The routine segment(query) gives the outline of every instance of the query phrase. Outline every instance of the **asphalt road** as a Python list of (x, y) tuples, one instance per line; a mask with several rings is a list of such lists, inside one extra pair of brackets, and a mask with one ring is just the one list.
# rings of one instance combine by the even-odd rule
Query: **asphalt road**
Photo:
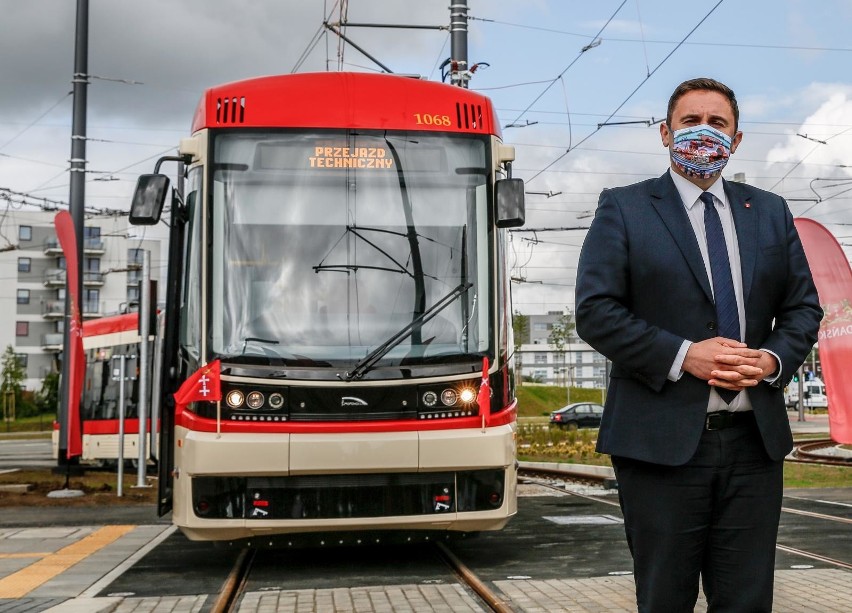
[(56, 466), (56, 461), (51, 456), (51, 439), (20, 439), (5, 437), (0, 437), (0, 470), (19, 469), (41, 467), (51, 467)]

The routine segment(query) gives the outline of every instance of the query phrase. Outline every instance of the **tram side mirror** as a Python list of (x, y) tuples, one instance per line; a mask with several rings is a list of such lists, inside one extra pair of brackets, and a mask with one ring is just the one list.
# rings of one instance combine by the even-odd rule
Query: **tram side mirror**
[(522, 178), (498, 179), (495, 184), (495, 223), (497, 227), (502, 228), (519, 227), (524, 225), (525, 220), (524, 184)]
[(160, 174), (146, 174), (139, 177), (133, 197), (130, 210), (129, 221), (132, 225), (156, 225), (159, 221), (169, 187), (169, 180), (167, 176)]

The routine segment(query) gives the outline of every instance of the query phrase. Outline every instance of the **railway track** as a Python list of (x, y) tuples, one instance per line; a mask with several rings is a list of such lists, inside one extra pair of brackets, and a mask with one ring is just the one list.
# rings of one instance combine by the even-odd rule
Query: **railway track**
[(795, 443), (794, 449), (787, 461), (806, 463), (818, 464), (830, 466), (852, 466), (852, 454), (846, 457), (839, 457), (836, 455), (826, 453), (826, 450), (835, 448), (839, 445), (830, 439), (816, 439), (818, 440), (799, 441)]
[[(478, 599), (483, 608), (498, 613), (513, 613), (513, 609), (450, 550), (444, 542), (435, 542), (431, 545), (434, 549), (436, 557), (442, 560), (452, 571), (462, 584), (466, 586)], [(238, 609), (242, 596), (245, 592), (249, 577), (255, 562), (258, 550), (250, 548), (241, 550), (231, 570), (222, 585), (211, 608), (211, 613), (235, 613)]]
[[(578, 471), (561, 471), (554, 469), (545, 471), (538, 470), (518, 471), (527, 483), (532, 483), (568, 495), (595, 501), (604, 504), (620, 508), (619, 502), (597, 496), (575, 492), (557, 484), (537, 478), (540, 474), (550, 480), (562, 478), (566, 482), (578, 483), (574, 480)], [(788, 546), (779, 543), (775, 546), (779, 551), (817, 561), (848, 570), (852, 570), (852, 563), (827, 556), (814, 552)], [(841, 524), (852, 525), (852, 518), (782, 506), (782, 512)], [(583, 475), (579, 482), (605, 482), (605, 477), (593, 475)], [(815, 449), (837, 444), (829, 440), (822, 440), (809, 442)], [(834, 462), (828, 462), (811, 459), (811, 463), (830, 464), (837, 464)], [(849, 462), (840, 462), (841, 465), (850, 465)]]
[[(204, 612), (263, 611), (393, 610), (394, 602), (418, 610), (526, 611), (536, 607), (529, 598), (543, 597), (542, 585), (558, 586), (556, 598), (582, 598), (591, 583), (611, 575), (629, 574), (631, 563), (618, 517), (616, 496), (590, 486), (602, 483), (606, 476), (581, 474), (582, 488), (565, 487), (578, 482), (576, 473), (567, 478), (557, 470), (531, 472), (523, 468), (520, 480), (537, 486), (519, 509), (519, 517), (505, 532), (481, 534), (480, 539), (398, 542), (372, 539), (362, 546), (339, 546), (339, 539), (328, 539), (329, 545), (298, 548), (262, 548), (213, 550), (205, 543), (186, 542), (178, 535), (145, 564), (145, 569), (173, 569), (174, 581), (163, 581), (163, 575), (129, 575), (103, 591), (105, 595), (143, 590), (139, 586), (150, 586), (139, 596), (162, 597), (165, 590), (205, 595)], [(825, 571), (852, 571), (852, 559), (844, 545), (852, 536), (852, 503), (846, 494), (825, 492), (821, 498), (786, 496), (777, 547), (778, 569), (814, 569), (813, 580), (831, 583), (837, 575), (826, 575)], [(555, 521), (561, 518), (593, 519), (610, 516), (617, 525)], [(562, 496), (541, 496), (537, 488), (549, 488)], [(553, 599), (539, 610), (562, 610)], [(565, 564), (566, 551), (571, 551), (572, 564)], [(629, 581), (621, 586), (629, 593)], [(587, 610), (579, 606), (567, 610)]]

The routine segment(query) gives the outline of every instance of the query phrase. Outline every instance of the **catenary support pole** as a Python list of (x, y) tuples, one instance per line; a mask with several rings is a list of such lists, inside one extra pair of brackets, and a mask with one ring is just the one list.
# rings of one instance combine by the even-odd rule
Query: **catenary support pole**
[(146, 249), (143, 253), (143, 261), (140, 298), (139, 319), (140, 345), (139, 359), (138, 416), (139, 420), (138, 439), (138, 452), (137, 479), (136, 487), (146, 487), (147, 453), (147, 421), (149, 413), (148, 409), (151, 366), (149, 356), (149, 345), (151, 308), (150, 299), (150, 251)]
[(117, 497), (123, 497), (124, 463), (125, 420), (126, 412), (125, 400), (126, 372), (126, 355), (122, 354), (118, 358), (119, 365), (117, 375), (119, 383), (119, 396), (118, 413), (119, 417), (118, 438), (117, 467)]
[(467, 88), (470, 77), (468, 62), (468, 11), (467, 0), (454, 0), (450, 6), (451, 60), (451, 84)]
[(798, 422), (805, 422), (805, 412), (804, 379), (803, 367), (801, 365), (798, 370)]
[[(82, 278), (85, 194), (86, 154), (86, 135), (88, 68), (88, 26), (89, 4), (88, 0), (77, 0), (76, 27), (73, 83), (73, 108), (71, 145), (69, 209), (76, 234), (78, 270), (78, 280), (77, 295), (82, 298)], [(59, 431), (58, 464), (68, 464), (67, 453), (67, 442), (69, 426), (69, 410), (79, 410), (79, 406), (69, 406), (68, 387), (70, 381), (69, 358), (71, 345), (69, 336), (71, 319), (70, 288), (66, 287), (65, 312), (63, 332), (63, 343), (59, 416), (60, 432)]]

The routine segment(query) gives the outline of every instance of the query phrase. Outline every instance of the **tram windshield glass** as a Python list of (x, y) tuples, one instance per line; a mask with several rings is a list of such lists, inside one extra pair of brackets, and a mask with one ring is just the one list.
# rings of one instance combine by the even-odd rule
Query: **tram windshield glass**
[(466, 361), (488, 350), (489, 249), (487, 140), (480, 137), (414, 132), (355, 131), (277, 132), (244, 130), (217, 134), (213, 142), (213, 163), (210, 169), (212, 240), (209, 253), (212, 275), (209, 326), (212, 352), (238, 362), (350, 366), (374, 353), (376, 367), (453, 360)]

